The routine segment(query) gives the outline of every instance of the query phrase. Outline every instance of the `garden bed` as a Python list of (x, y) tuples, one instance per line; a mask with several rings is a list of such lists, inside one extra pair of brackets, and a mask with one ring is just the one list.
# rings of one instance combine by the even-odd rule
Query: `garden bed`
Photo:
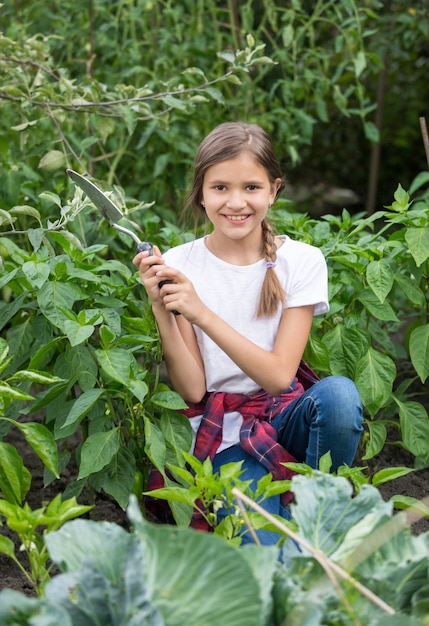
[[(27, 497), (27, 502), (31, 508), (35, 509), (50, 501), (57, 493), (61, 493), (70, 481), (74, 479), (73, 469), (66, 469), (59, 480), (55, 481), (47, 487), (43, 488), (43, 464), (24, 440), (20, 432), (16, 429), (12, 429), (7, 438), (8, 442), (16, 446), (32, 476), (32, 485)], [(420, 500), (429, 494), (429, 468), (425, 468), (384, 484), (380, 487), (380, 491), (386, 500), (394, 495), (399, 494), (413, 497)], [(0, 588), (11, 588), (32, 596), (36, 595), (34, 589), (13, 561), (6, 556), (0, 554)], [(111, 497), (99, 492), (96, 496), (95, 506), (91, 514), (92, 519), (114, 522), (127, 528), (128, 522), (126, 514)], [(413, 457), (401, 448), (393, 445), (386, 445), (380, 454), (368, 463), (372, 470), (377, 471), (383, 467), (402, 466), (413, 466)], [(418, 534), (429, 531), (429, 519), (420, 519), (411, 525), (413, 534)], [(4, 524), (0, 529), (2, 534), (16, 541), (16, 535)], [(88, 504), (88, 498), (84, 495), (78, 499), (81, 504)], [(24, 553), (21, 561), (26, 566)]]

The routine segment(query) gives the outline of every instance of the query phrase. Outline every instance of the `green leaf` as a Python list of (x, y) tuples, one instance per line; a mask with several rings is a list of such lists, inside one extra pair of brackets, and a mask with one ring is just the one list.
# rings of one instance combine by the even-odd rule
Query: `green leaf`
[(368, 289), (363, 289), (358, 293), (357, 298), (369, 312), (373, 316), (380, 320), (387, 321), (399, 321), (391, 305), (387, 302), (381, 303), (372, 290)]
[(43, 385), (56, 384), (54, 383), (64, 382), (64, 379), (47, 373), (42, 371), (38, 371), (33, 369), (29, 370), (20, 370), (8, 379), (10, 380), (17, 379), (22, 380), (26, 380)]
[(181, 110), (181, 111), (185, 111), (187, 110), (187, 106), (186, 102), (178, 98), (171, 95), (167, 95), (162, 98), (162, 101), (169, 107), (170, 107)]
[(368, 515), (387, 515), (391, 510), (391, 506), (384, 502), (379, 491), (370, 485), (363, 485), (361, 490), (356, 496), (352, 498), (352, 485), (344, 478), (315, 472), (312, 477), (300, 475), (294, 476), (292, 480), (292, 488), (297, 504), (291, 506), (293, 518), (299, 526), (299, 534), (315, 547), (323, 551), (329, 556), (341, 546), (348, 532)]
[(10, 272), (6, 273), (2, 273), (4, 274), (0, 277), (0, 289), (2, 289), (9, 283), (14, 279), (19, 270), (20, 269), (16, 268)]
[(137, 114), (130, 105), (119, 105), (118, 108), (126, 125), (128, 132), (130, 136), (134, 133), (138, 120)]
[(85, 478), (101, 470), (110, 463), (114, 455), (118, 452), (120, 443), (120, 436), (119, 427), (105, 432), (98, 432), (91, 435), (84, 441), (81, 450), (81, 457), (78, 480)]
[(365, 137), (372, 143), (378, 143), (380, 140), (380, 133), (376, 125), (371, 121), (365, 120), (364, 123), (364, 129)]
[(425, 301), (425, 296), (423, 291), (419, 287), (415, 280), (410, 276), (405, 276), (401, 274), (396, 273), (394, 277), (395, 280), (398, 284), (407, 298), (414, 304), (419, 306), (423, 306)]
[(83, 343), (93, 334), (94, 330), (94, 325), (82, 325), (76, 321), (67, 319), (63, 322), (64, 330), (70, 342), (71, 346), (74, 347)]
[[(422, 588), (427, 578), (427, 569), (428, 549), (427, 538), (423, 535), (411, 537), (409, 531), (395, 532), (396, 517), (387, 521), (386, 528), (382, 526), (376, 529), (379, 545), (378, 549), (372, 549), (356, 569), (356, 573), (362, 583), (370, 587), (373, 592), (398, 610), (398, 620), (392, 623), (402, 626), (402, 619), (407, 616), (402, 614), (403, 608), (412, 606), (414, 593)], [(374, 539), (374, 533), (357, 549), (357, 553), (364, 551), (370, 546)], [(389, 616), (388, 620), (379, 622), (390, 626), (395, 616)], [(393, 524), (393, 532), (389, 532), (390, 528)], [(408, 621), (403, 622), (408, 625)]]
[(175, 484), (174, 486), (155, 489), (151, 491), (145, 492), (145, 495), (149, 495), (157, 498), (166, 500), (170, 502), (176, 502), (188, 505), (189, 506), (193, 506), (194, 502), (198, 498), (198, 494), (194, 493), (191, 493), (189, 489), (179, 486)]
[(11, 503), (21, 505), (30, 488), (32, 475), (24, 465), (21, 457), (16, 449), (13, 445), (4, 442), (0, 442), (0, 490), (4, 499)]
[(78, 517), (85, 515), (93, 509), (93, 506), (89, 505), (79, 505), (75, 497), (64, 500), (62, 498), (62, 494), (58, 494), (54, 499), (50, 501), (43, 516), (43, 524), (46, 525), (49, 532), (57, 529), (66, 522)]
[(134, 362), (134, 357), (128, 351), (118, 348), (111, 348), (113, 349), (103, 350), (99, 349), (95, 351), (98, 363), (104, 372), (112, 379), (125, 385), (128, 385), (130, 381), (130, 374), (132, 365)]
[(184, 460), (182, 456), (182, 451), (189, 451), (192, 444), (193, 431), (188, 418), (179, 413), (169, 413), (168, 415), (164, 414), (161, 416), (160, 427), (165, 440), (169, 446), (174, 452), (175, 459), (182, 465), (184, 465)]
[(333, 94), (334, 102), (338, 109), (347, 117), (349, 114), (348, 115), (347, 104), (348, 104), (347, 99), (341, 91), (340, 86), (337, 84), (334, 85)]
[(66, 164), (65, 156), (63, 152), (58, 150), (51, 150), (41, 158), (39, 162), (38, 167), (47, 171), (54, 171), (61, 168), (64, 168)]
[(373, 261), (368, 264), (366, 271), (366, 277), (370, 287), (381, 303), (383, 303), (390, 292), (394, 282), (394, 275), (388, 263), (382, 260), (378, 261)]
[(314, 369), (325, 371), (330, 371), (330, 364), (329, 353), (327, 348), (320, 338), (312, 334), (310, 336), (305, 349), (304, 358)]
[(330, 450), (320, 457), (319, 462), (319, 470), (325, 473), (329, 473), (331, 469), (332, 465), (332, 460)]
[(15, 561), (15, 547), (13, 541), (7, 537), (3, 535), (0, 535), (0, 553), (4, 554), (10, 558), (14, 559)]
[(404, 190), (401, 184), (398, 184), (398, 186), (394, 193), (394, 197), (395, 201), (392, 206), (393, 209), (397, 211), (403, 212), (407, 210), (409, 206), (409, 196), (408, 192)]
[(48, 279), (50, 273), (50, 269), (49, 265), (45, 262), (39, 262), (29, 261), (23, 264), (22, 269), (24, 274), (29, 281), (32, 287), (39, 289), (43, 286)]
[(366, 354), (359, 360), (356, 366), (356, 370), (355, 381), (359, 389), (363, 404), (368, 410), (372, 417), (387, 401), (391, 393), (396, 374), (396, 368), (394, 362), (387, 356), (370, 347)]
[(417, 175), (412, 182), (410, 186), (408, 191), (411, 196), (420, 188), (425, 185), (429, 182), (429, 173), (428, 171), (424, 171), (417, 174)]
[(10, 387), (9, 385), (0, 383), (0, 398), (8, 398), (14, 400), (34, 400), (33, 396), (32, 396), (27, 393), (15, 388)]
[(34, 413), (43, 407), (47, 406), (54, 399), (60, 395), (72, 384), (69, 380), (65, 382), (56, 384), (44, 391), (39, 394), (38, 395), (34, 402), (30, 404), (22, 410), (21, 408), (21, 413), (25, 415), (29, 413)]
[(91, 559), (98, 572), (102, 573), (108, 580), (119, 585), (124, 584), (124, 568), (131, 543), (133, 543), (132, 536), (124, 529), (118, 525), (104, 521), (96, 522), (89, 520), (73, 520), (59, 530), (46, 535), (46, 543), (48, 547), (51, 559), (64, 571), (71, 572), (77, 572), (86, 560)]
[(161, 407), (173, 410), (177, 410), (187, 409), (188, 407), (179, 394), (173, 391), (169, 390), (170, 391), (164, 391), (153, 394), (150, 399), (151, 403)]
[(55, 326), (64, 332), (64, 323), (68, 318), (63, 311), (71, 311), (76, 300), (79, 296), (79, 291), (75, 285), (63, 283), (56, 281), (52, 281), (44, 284), (37, 295), (37, 300), (42, 314)]
[(360, 50), (357, 54), (353, 61), (355, 68), (355, 74), (358, 79), (362, 73), (366, 68), (367, 65), (366, 60), (366, 56), (364, 51)]
[(400, 425), (403, 444), (413, 455), (426, 461), (429, 457), (429, 449), (428, 445), (429, 439), (429, 418), (426, 410), (422, 404), (412, 401), (403, 402), (394, 396), (395, 401), (399, 407)]
[[(164, 626), (165, 622), (154, 606), (147, 592), (146, 557), (144, 544), (135, 535), (127, 532), (119, 526), (108, 522), (95, 522), (87, 520), (74, 520), (59, 530), (46, 536), (46, 542), (52, 559), (67, 575), (54, 577), (47, 586), (45, 591), (46, 599), (49, 603), (63, 608), (70, 620), (70, 624), (88, 625), (93, 624), (121, 624), (129, 626)], [(69, 626), (62, 619), (53, 619), (48, 623)]]
[(208, 87), (206, 88), (205, 88), (204, 92), (209, 94), (214, 101), (220, 104), (225, 104), (225, 99), (223, 93), (219, 90), (213, 87)]
[(236, 58), (234, 53), (230, 51), (221, 51), (216, 53), (218, 57), (223, 59), (229, 63), (234, 63)]
[(99, 332), (101, 343), (103, 349), (108, 349), (114, 341), (117, 335), (108, 327), (104, 325), (102, 325), (99, 330)]
[(114, 498), (121, 508), (125, 510), (128, 504), (132, 488), (136, 470), (136, 462), (133, 453), (128, 449), (121, 446), (118, 451), (112, 458), (108, 465), (100, 472), (96, 475), (90, 477), (90, 484), (98, 491), (103, 490)]
[(35, 252), (37, 252), (40, 248), (45, 237), (45, 232), (43, 228), (38, 228), (36, 229), (29, 229), (28, 232), (28, 237), (31, 244)]
[(73, 347), (70, 346), (67, 350), (65, 355), (67, 362), (70, 366), (72, 371), (70, 378), (76, 377), (82, 391), (86, 391), (95, 387), (97, 383), (98, 369), (97, 364), (87, 346), (80, 345)]
[(59, 478), (58, 467), (58, 453), (55, 440), (51, 432), (44, 426), (42, 424), (31, 422), (24, 423), (15, 421), (10, 419), (9, 421), (15, 425), (23, 434), (27, 442), (32, 448), (37, 455), (56, 478)]
[(414, 468), (402, 467), (388, 467), (390, 468), (385, 468), (375, 473), (372, 479), (372, 486), (377, 487), (385, 483), (395, 479), (399, 478), (408, 474), (414, 471)]
[[(208, 533), (202, 533), (191, 529), (149, 524), (143, 520), (134, 497), (128, 509), (128, 514), (136, 533), (147, 548), (145, 552), (146, 570), (152, 573), (147, 579), (148, 595), (164, 617), (166, 624), (178, 624), (216, 626), (223, 624), (230, 626), (261, 626), (264, 607), (259, 588), (259, 584), (249, 563), (252, 556), (260, 563), (259, 556), (254, 553), (245, 558), (242, 553), (218, 537)], [(266, 546), (264, 555), (270, 563), (267, 567), (267, 572), (272, 571), (278, 558), (277, 549)], [(192, 554), (192, 560), (183, 559), (183, 554)]]
[(26, 215), (35, 218), (41, 225), (40, 212), (32, 206), (26, 205), (21, 205), (19, 206), (15, 206), (10, 209), (10, 215)]
[(419, 228), (408, 228), (405, 235), (405, 239), (409, 247), (409, 249), (418, 267), (424, 263), (429, 257), (429, 226)]
[(28, 370), (37, 370), (44, 366), (45, 363), (49, 361), (49, 357), (55, 350), (59, 342), (63, 341), (63, 337), (56, 337), (38, 349), (34, 355), (32, 355), (31, 359), (28, 366)]
[(9, 348), (8, 344), (6, 340), (0, 337), (0, 365), (4, 366), (4, 363), (8, 363), (10, 360), (9, 358), (8, 360)]
[(355, 374), (356, 364), (359, 360), (366, 352), (369, 346), (369, 339), (363, 332), (356, 328), (346, 328), (344, 324), (337, 324), (334, 328), (323, 335), (322, 341), (326, 345), (329, 355), (330, 370), (333, 375), (341, 375), (354, 379)]
[(45, 191), (41, 193), (40, 192), (39, 197), (42, 199), (54, 204), (60, 208), (62, 207), (62, 205), (61, 198), (56, 194), (52, 192), (48, 191)]
[(166, 462), (166, 446), (164, 437), (158, 425), (154, 423), (146, 416), (144, 418), (145, 446), (144, 452), (160, 472), (164, 474)]
[(415, 328), (410, 335), (409, 348), (411, 360), (414, 367), (423, 384), (429, 376), (429, 324), (426, 325)]
[[(50, 239), (52, 239), (57, 242), (62, 249), (72, 257), (74, 250), (82, 251), (83, 249), (82, 245), (80, 241), (76, 235), (69, 231), (52, 231), (48, 233)], [(72, 266), (68, 268), (72, 273), (74, 268)], [(99, 247), (102, 248), (102, 246)]]
[(106, 324), (111, 331), (117, 336), (119, 336), (121, 332), (121, 318), (120, 314), (116, 311), (112, 309), (104, 309), (103, 312), (103, 318)]
[(292, 45), (294, 38), (294, 30), (293, 25), (289, 22), (282, 30), (282, 40), (284, 49), (286, 49)]
[(370, 436), (369, 441), (366, 446), (365, 454), (362, 458), (362, 460), (370, 459), (377, 455), (382, 449), (385, 443), (387, 436), (387, 430), (384, 424), (378, 421), (373, 422), (367, 421), (366, 423), (368, 427)]
[(148, 386), (144, 381), (131, 379), (129, 383), (129, 388), (133, 394), (139, 401), (142, 404), (149, 391)]
[(396, 509), (402, 509), (400, 510), (408, 509), (424, 517), (429, 518), (429, 507), (424, 504), (424, 503), (413, 497), (408, 496), (399, 494), (396, 494), (390, 498), (390, 500)]
[(84, 418), (89, 412), (103, 394), (105, 389), (91, 389), (85, 392), (84, 392), (73, 402), (73, 406), (69, 412), (65, 421), (61, 428), (65, 428)]

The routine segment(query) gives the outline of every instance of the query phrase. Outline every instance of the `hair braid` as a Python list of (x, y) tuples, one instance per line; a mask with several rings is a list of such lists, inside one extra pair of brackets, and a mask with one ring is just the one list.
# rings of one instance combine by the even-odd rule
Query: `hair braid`
[[(286, 300), (285, 293), (280, 283), (274, 267), (267, 267), (266, 274), (262, 286), (258, 308), (257, 317), (272, 316), (277, 310), (279, 303), (284, 304)], [(261, 223), (262, 231), (262, 251), (267, 262), (275, 263), (277, 256), (277, 249), (274, 232), (271, 226), (265, 218)]]

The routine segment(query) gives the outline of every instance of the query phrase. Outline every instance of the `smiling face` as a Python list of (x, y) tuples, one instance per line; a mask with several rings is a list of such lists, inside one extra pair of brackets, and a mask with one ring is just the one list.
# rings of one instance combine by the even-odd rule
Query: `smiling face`
[(278, 181), (272, 182), (263, 166), (258, 163), (252, 155), (245, 151), (236, 157), (220, 162), (208, 168), (204, 176), (201, 202), (205, 209), (206, 215), (214, 227), (213, 234), (219, 242), (226, 238), (234, 240), (242, 240), (259, 246), (261, 239), (261, 222), (266, 216), (269, 206), (274, 202), (279, 185)]

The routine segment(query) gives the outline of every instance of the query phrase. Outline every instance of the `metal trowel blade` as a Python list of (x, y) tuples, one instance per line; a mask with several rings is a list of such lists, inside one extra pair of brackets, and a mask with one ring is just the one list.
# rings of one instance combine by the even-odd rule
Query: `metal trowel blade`
[(106, 219), (112, 224), (117, 222), (124, 216), (120, 210), (100, 188), (83, 176), (71, 169), (67, 169), (66, 171), (69, 176), (84, 192), (93, 203), (100, 211), (105, 219)]

